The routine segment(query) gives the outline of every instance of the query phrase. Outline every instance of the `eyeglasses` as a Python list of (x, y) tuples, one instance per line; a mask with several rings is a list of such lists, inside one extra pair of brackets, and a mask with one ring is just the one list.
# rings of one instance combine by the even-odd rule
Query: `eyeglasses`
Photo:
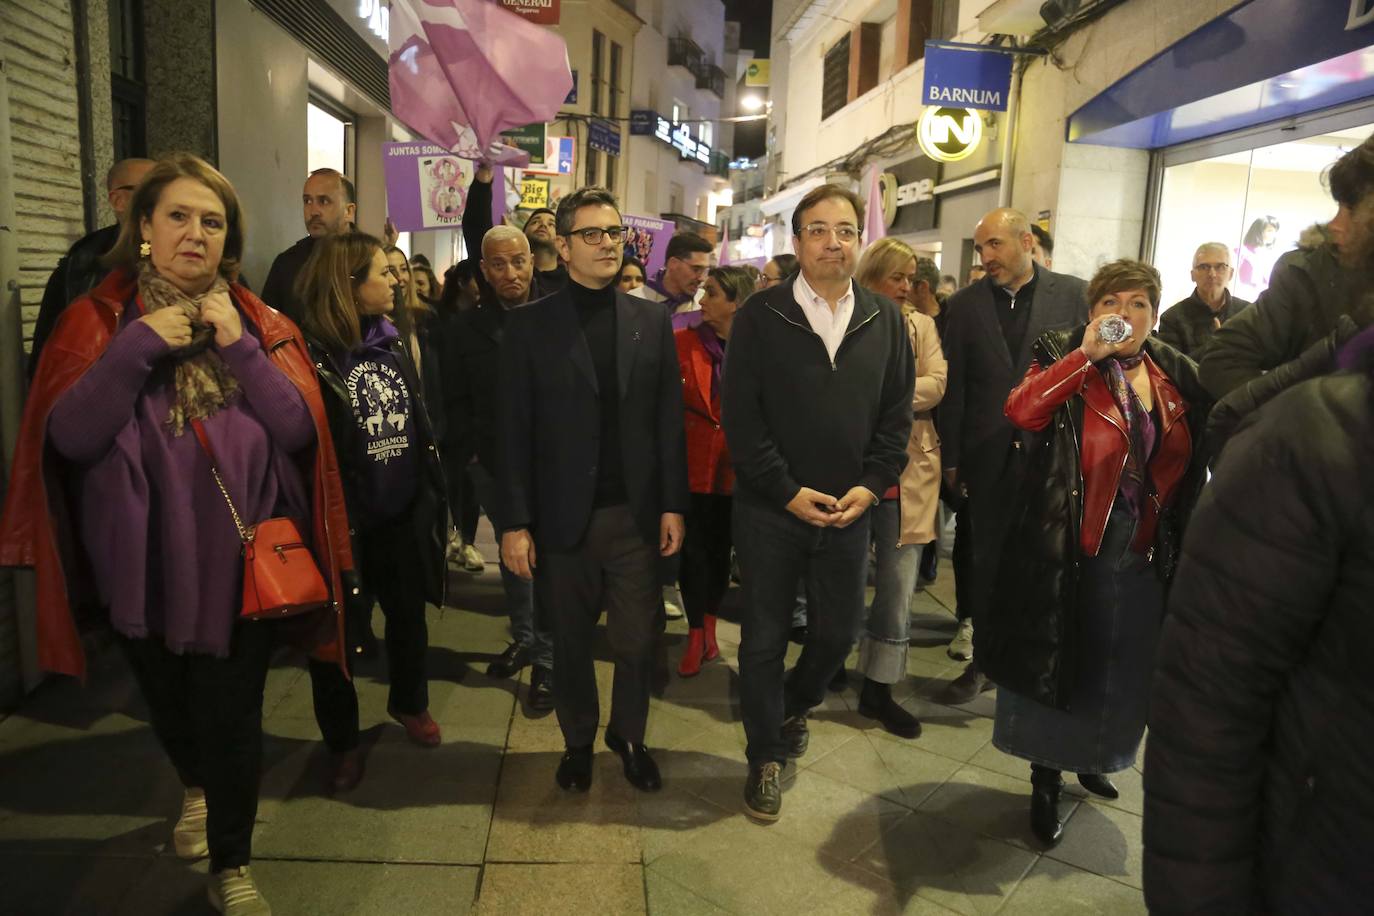
[(802, 227), (802, 231), (808, 239), (815, 241), (824, 239), (828, 240), (832, 233), (839, 242), (847, 244), (855, 242), (860, 236), (860, 230), (851, 225), (843, 224), (833, 227), (825, 223), (817, 222)]
[(1201, 264), (1195, 264), (1193, 269), (1205, 272), (1224, 273), (1231, 269), (1229, 263), (1203, 263)]
[(605, 237), (609, 237), (612, 243), (617, 244), (622, 242), (627, 231), (627, 226), (611, 226), (609, 227), (589, 227), (581, 229), (577, 229), (565, 234), (565, 237), (580, 236), (586, 245), (592, 246), (599, 245)]

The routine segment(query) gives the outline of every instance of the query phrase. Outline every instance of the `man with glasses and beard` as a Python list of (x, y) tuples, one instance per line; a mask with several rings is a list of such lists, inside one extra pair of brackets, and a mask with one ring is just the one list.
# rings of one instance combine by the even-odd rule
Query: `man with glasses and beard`
[(556, 215), (557, 247), (568, 268), (569, 284), (557, 293), (506, 313), (500, 354), (498, 491), (502, 562), (519, 577), (534, 579), (538, 603), (549, 615), (554, 629), (555, 708), (566, 746), (555, 780), (566, 791), (587, 791), (591, 783), (593, 745), (600, 716), (593, 656), (602, 608), (607, 612), (606, 635), (614, 662), (613, 698), (605, 744), (621, 756), (626, 778), (642, 792), (661, 788), (658, 768), (644, 744), (656, 640), (663, 628), (658, 558), (675, 554), (682, 544), (688, 493), (681, 382), (670, 317), (662, 306), (620, 292), (614, 282), (621, 268), (625, 232), (616, 198), (603, 188), (588, 187), (562, 198)]

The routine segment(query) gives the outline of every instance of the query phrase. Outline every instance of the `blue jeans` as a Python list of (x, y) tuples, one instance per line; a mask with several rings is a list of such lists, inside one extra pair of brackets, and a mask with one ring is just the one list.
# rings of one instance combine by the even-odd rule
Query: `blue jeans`
[[(780, 728), (785, 717), (804, 714), (824, 699), (826, 686), (849, 654), (855, 629), (863, 612), (870, 519), (867, 513), (847, 529), (815, 528), (785, 512), (736, 495), (732, 528), (740, 562), (745, 605), (742, 618), (739, 657), (741, 708), (747, 739), (746, 755), (751, 763), (785, 762), (786, 754)], [(785, 656), (796, 602), (798, 581), (804, 577), (809, 600), (808, 618), (809, 638), (798, 661), (784, 685)]]
[[(532, 665), (553, 669), (553, 640), (548, 622), (541, 619), (536, 609), (535, 592), (532, 581), (521, 578), (508, 569), (502, 560), (499, 566), (510, 620), (512, 639), (529, 650)], [(484, 508), (497, 533), (498, 543), (502, 529), (495, 498), (495, 479), (479, 462), (468, 466), (478, 503)]]
[(866, 629), (861, 639), (857, 670), (869, 679), (884, 684), (896, 684), (906, 676), (910, 606), (918, 572), (922, 545), (914, 544), (898, 545), (901, 524), (899, 499), (884, 500), (870, 512), (877, 567), (873, 602), (868, 611)]

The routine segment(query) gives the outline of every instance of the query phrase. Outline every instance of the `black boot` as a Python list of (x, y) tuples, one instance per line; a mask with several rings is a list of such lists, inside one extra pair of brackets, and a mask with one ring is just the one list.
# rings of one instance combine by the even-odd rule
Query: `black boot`
[(938, 543), (933, 541), (923, 546), (919, 567), (919, 582), (923, 584), (930, 584), (936, 581), (938, 573), (939, 558)]
[(1059, 770), (1032, 764), (1031, 769), (1032, 791), (1030, 813), (1030, 822), (1033, 833), (1048, 847), (1056, 846), (1062, 837), (1063, 827), (1058, 810), (1058, 803), (1063, 785), (1063, 781)]
[(921, 725), (918, 719), (893, 700), (890, 685), (884, 684), (865, 678), (861, 691), (858, 710), (861, 715), (878, 720), (888, 732), (903, 738), (912, 739), (920, 736)]
[(1091, 774), (1083, 773), (1078, 775), (1078, 780), (1082, 786), (1090, 792), (1101, 797), (1114, 800), (1119, 798), (1119, 792), (1117, 788), (1107, 776), (1099, 774)]

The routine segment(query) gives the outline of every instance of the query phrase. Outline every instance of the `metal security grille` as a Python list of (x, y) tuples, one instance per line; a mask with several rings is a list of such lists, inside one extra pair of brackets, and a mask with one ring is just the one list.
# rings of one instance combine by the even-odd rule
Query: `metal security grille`
[(254, 5), (276, 22), (322, 61), (334, 68), (385, 110), (390, 109), (387, 63), (331, 8), (317, 0), (250, 0)]
[(825, 52), (823, 69), (822, 106), (821, 116), (823, 120), (829, 117), (847, 104), (850, 63), (850, 36), (847, 34)]

